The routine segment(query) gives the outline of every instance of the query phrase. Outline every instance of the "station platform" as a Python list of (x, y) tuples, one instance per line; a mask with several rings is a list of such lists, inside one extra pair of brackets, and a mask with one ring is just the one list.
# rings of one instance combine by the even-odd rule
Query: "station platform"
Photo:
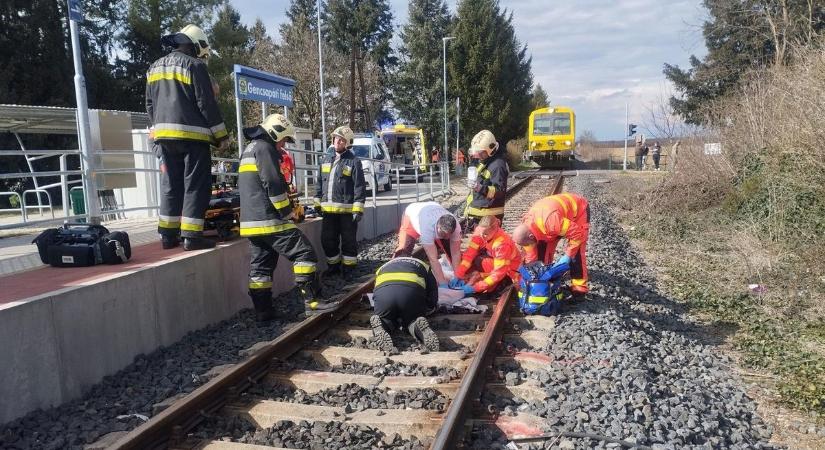
[[(27, 230), (28, 234), (4, 237), (0, 241), (0, 340), (0, 399), (0, 423), (5, 423), (36, 409), (52, 407), (79, 397), (101, 379), (127, 366), (135, 357), (175, 343), (187, 333), (224, 320), (250, 305), (247, 292), (249, 261), (249, 245), (246, 239), (238, 238), (218, 245), (215, 249), (187, 252), (181, 248), (162, 250), (156, 230), (156, 219), (145, 218), (104, 224), (108, 229), (128, 231), (133, 248), (131, 261), (120, 265), (104, 265), (82, 268), (55, 268), (41, 264), (36, 248), (31, 242), (38, 230)], [(364, 217), (359, 225), (359, 239), (367, 239), (397, 230), (405, 207), (416, 200), (408, 197), (397, 204), (395, 192), (387, 192), (375, 205), (368, 199)], [(294, 281), (290, 263), (282, 258), (274, 275), (273, 293), (277, 294), (292, 289)], [(323, 255), (320, 239), (321, 219), (309, 219), (298, 225), (311, 241), (318, 255)], [(319, 271), (325, 268), (324, 258), (320, 258)], [(431, 199), (422, 192), (420, 201)]]

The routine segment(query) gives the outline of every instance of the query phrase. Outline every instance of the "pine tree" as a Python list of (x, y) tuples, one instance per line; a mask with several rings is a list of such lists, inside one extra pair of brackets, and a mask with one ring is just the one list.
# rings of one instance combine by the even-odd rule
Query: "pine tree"
[[(390, 43), (392, 36), (392, 14), (387, 0), (330, 0), (327, 9), (327, 20), (330, 42), (336, 49), (350, 57), (349, 80), (349, 124), (355, 128), (356, 110), (363, 112), (364, 118), (361, 128), (370, 129), (374, 124), (372, 119), (376, 117), (376, 111), (370, 108), (369, 94), (378, 96), (379, 109), (383, 109), (385, 103), (388, 98), (388, 90), (384, 88), (377, 92), (367, 92), (365, 79), (370, 75), (367, 71), (370, 60), (376, 62), (381, 80), (380, 86), (386, 86), (387, 73), (396, 62), (391, 50)], [(361, 106), (356, 108), (356, 91), (360, 93), (358, 101)]]
[(534, 110), (546, 107), (550, 104), (548, 96), (540, 84), (536, 84), (531, 94), (531, 110)]
[(409, 0), (409, 22), (403, 28), (401, 33), (400, 62), (395, 85), (394, 105), (400, 115), (407, 123), (416, 125), (424, 129), (427, 141), (435, 143), (443, 142), (443, 93), (442, 38), (448, 35), (451, 24), (451, 18), (445, 0)]
[(520, 44), (516, 38), (512, 22), (512, 14), (500, 10), (498, 0), (462, 0), (458, 6), (458, 20), (454, 35), (456, 39), (451, 46), (452, 56), (448, 58), (450, 77), (450, 89), (460, 95), (462, 108), (461, 121), (465, 136), (470, 137), (482, 129), (488, 129), (493, 132), (503, 148), (509, 140), (522, 136), (526, 131), (531, 105), (531, 59), (527, 55), (527, 47)]

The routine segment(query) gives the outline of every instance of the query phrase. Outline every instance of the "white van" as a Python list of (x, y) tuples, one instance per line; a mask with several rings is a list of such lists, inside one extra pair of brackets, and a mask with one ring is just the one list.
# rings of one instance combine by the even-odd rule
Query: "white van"
[[(360, 134), (356, 134), (352, 150), (355, 155), (360, 158), (368, 158), (380, 161), (379, 162), (362, 159), (361, 162), (364, 173), (365, 179), (368, 185), (367, 195), (371, 195), (373, 183), (375, 184), (377, 192), (392, 190), (391, 172), (390, 168), (391, 162), (387, 148), (382, 139), (373, 135)], [(333, 147), (329, 146), (325, 154), (330, 155), (334, 153)]]

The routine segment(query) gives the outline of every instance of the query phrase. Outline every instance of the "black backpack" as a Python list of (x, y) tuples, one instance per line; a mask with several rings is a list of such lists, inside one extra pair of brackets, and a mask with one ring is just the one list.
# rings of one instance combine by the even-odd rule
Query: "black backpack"
[(60, 228), (48, 229), (44, 231), (32, 241), (37, 247), (42, 262), (57, 267), (75, 267), (90, 266), (103, 263), (110, 264), (119, 264), (127, 261), (131, 256), (131, 249), (128, 234), (120, 231), (111, 232), (104, 226), (79, 223), (66, 223)]

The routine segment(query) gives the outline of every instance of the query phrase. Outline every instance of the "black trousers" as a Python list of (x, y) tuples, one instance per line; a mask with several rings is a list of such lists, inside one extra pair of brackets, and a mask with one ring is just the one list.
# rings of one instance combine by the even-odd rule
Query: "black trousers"
[(373, 296), (375, 313), (380, 318), (385, 329), (391, 331), (398, 329), (399, 325), (405, 329), (417, 318), (425, 315), (427, 311), (425, 290), (419, 286), (400, 284), (385, 284), (374, 290)]
[(279, 255), (283, 255), (292, 262), (296, 283), (309, 283), (315, 281), (317, 257), (309, 240), (299, 229), (295, 228), (274, 234), (261, 236), (249, 237), (251, 258), (251, 266), (249, 274), (249, 286), (250, 292), (271, 291), (272, 287), (272, 277), (278, 261)]
[(321, 237), (322, 245), (327, 261), (328, 265), (338, 264), (343, 260), (344, 265), (349, 266), (355, 266), (357, 262), (357, 231), (358, 223), (354, 221), (352, 213), (338, 214), (334, 214), (328, 213), (323, 215)]
[(654, 163), (655, 169), (659, 169), (660, 160), (660, 156), (662, 156), (658, 153), (653, 153), (652, 157)]
[(197, 237), (202, 235), (205, 216), (211, 195), (211, 157), (209, 143), (183, 141), (162, 141), (158, 143), (161, 160), (161, 191), (158, 232), (163, 235), (181, 235), (185, 237)]

